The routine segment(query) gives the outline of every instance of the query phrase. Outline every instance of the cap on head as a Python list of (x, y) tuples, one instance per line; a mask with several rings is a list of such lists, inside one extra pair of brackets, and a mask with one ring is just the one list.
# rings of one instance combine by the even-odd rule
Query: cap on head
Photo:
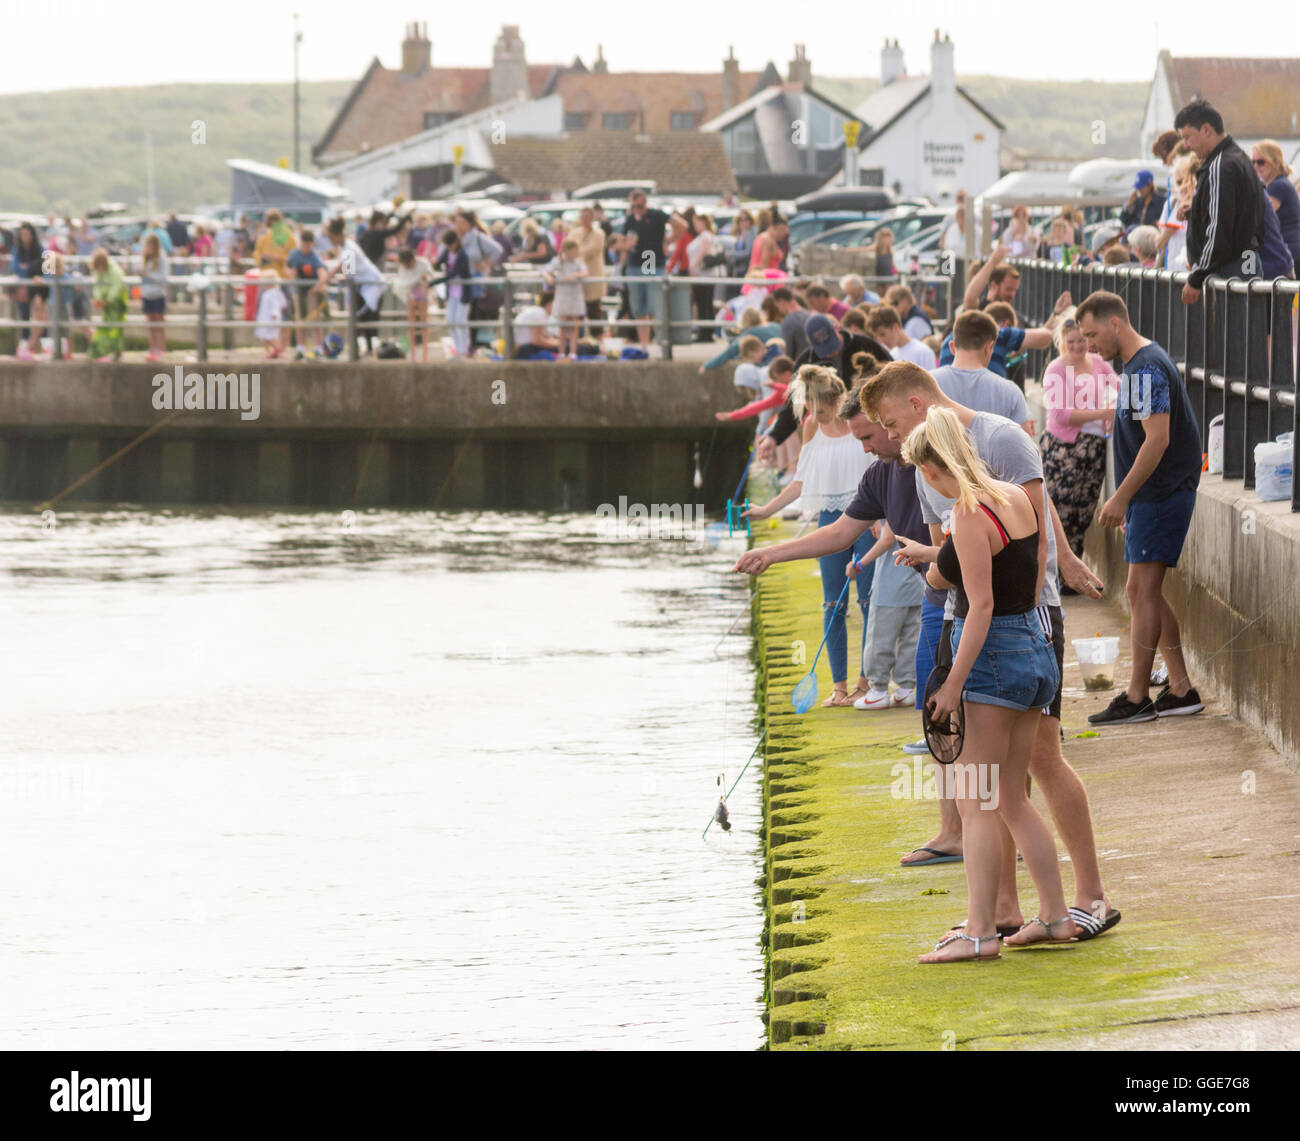
[(815, 355), (820, 359), (830, 358), (841, 349), (842, 343), (834, 321), (824, 314), (815, 314), (809, 317), (805, 325), (805, 333)]
[(1138, 172), (1132, 187), (1135, 190), (1140, 190), (1148, 186), (1152, 185), (1154, 180), (1151, 172), (1147, 170), (1143, 170)]

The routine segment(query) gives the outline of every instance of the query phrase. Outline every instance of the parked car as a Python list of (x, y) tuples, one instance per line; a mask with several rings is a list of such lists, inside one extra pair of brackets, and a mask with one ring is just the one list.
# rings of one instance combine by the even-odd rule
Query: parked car
[[(568, 225), (575, 224), (581, 210), (598, 204), (603, 207), (610, 226), (616, 230), (621, 228), (627, 209), (627, 199), (590, 199), (581, 201), (565, 200), (531, 203), (525, 209), (523, 214), (509, 223), (506, 232), (513, 242), (518, 239), (523, 218), (533, 218), (540, 226), (549, 231), (555, 218), (561, 216)], [(662, 205), (652, 199), (651, 204), (669, 210), (669, 205)]]
[(873, 226), (881, 218), (879, 213), (864, 214), (856, 211), (830, 211), (825, 213), (805, 214), (796, 214), (790, 221), (790, 242), (792, 250), (806, 241), (813, 240), (847, 226)]

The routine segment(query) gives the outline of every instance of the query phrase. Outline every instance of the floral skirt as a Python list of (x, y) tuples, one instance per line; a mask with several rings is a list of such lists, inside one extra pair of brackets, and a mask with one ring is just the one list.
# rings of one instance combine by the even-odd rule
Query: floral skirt
[(1081, 432), (1073, 443), (1060, 440), (1049, 432), (1045, 432), (1040, 439), (1046, 487), (1055, 504), (1072, 551), (1077, 557), (1082, 555), (1084, 538), (1094, 516), (1106, 469), (1106, 438)]

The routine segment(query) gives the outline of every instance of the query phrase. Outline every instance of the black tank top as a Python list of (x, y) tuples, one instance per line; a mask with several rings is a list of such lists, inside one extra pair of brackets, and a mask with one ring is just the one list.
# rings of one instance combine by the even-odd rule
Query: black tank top
[[(1037, 603), (1037, 585), (1039, 529), (1022, 538), (1011, 539), (997, 515), (981, 502), (980, 507), (994, 523), (1004, 543), (1002, 549), (992, 556), (991, 577), (993, 592), (993, 617), (1023, 613), (1033, 609)], [(969, 611), (969, 601), (963, 588), (960, 562), (950, 534), (940, 548), (935, 563), (941, 576), (956, 586), (955, 618), (967, 618)], [(1039, 515), (1035, 504), (1035, 519)]]

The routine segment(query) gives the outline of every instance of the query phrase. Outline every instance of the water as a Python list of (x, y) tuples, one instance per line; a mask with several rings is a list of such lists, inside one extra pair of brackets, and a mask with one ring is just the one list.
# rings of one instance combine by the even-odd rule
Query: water
[(0, 515), (0, 576), (7, 643), (0, 795), (0, 864), (5, 868), (0, 963), (5, 995), (0, 1047), (53, 1049), (515, 1047), (752, 1049), (762, 1045), (757, 763), (730, 801), (733, 831), (700, 837), (715, 804), (718, 771), (733, 781), (755, 740), (744, 624), (715, 657), (713, 646), (747, 597), (725, 554), (699, 542), (599, 542), (593, 517), (381, 512), (213, 515), (125, 510), (63, 513), (48, 531), (29, 514)]

